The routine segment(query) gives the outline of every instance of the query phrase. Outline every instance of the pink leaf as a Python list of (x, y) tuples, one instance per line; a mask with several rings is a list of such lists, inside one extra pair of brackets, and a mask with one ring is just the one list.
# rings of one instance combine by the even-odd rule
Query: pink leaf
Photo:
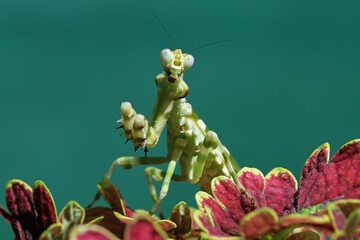
[(238, 222), (237, 222), (232, 218), (230, 214), (224, 206), (213, 198), (212, 196), (205, 192), (201, 191), (196, 194), (195, 198), (199, 207), (205, 214), (210, 215), (213, 217), (214, 221), (216, 221), (224, 232), (230, 235), (236, 235), (239, 233), (239, 229)]
[(282, 215), (286, 206), (293, 204), (293, 197), (297, 189), (297, 182), (295, 178), (291, 172), (283, 168), (275, 168), (267, 174), (265, 178), (266, 180), (266, 185), (264, 193), (266, 201), (266, 206), (270, 207), (276, 211), (278, 215)]
[(140, 215), (134, 219), (127, 227), (125, 234), (125, 239), (128, 240), (136, 240), (140, 239), (145, 240), (163, 240), (167, 239), (167, 235), (166, 234), (159, 226), (152, 223), (152, 219), (149, 216), (145, 215)]
[(214, 222), (214, 221), (210, 215), (209, 218), (211, 219), (206, 218), (204, 214), (200, 213), (202, 212), (198, 210), (196, 212), (195, 210), (193, 217), (194, 217), (194, 221), (199, 225), (200, 229), (202, 229), (206, 234), (207, 235), (218, 237), (220, 237), (229, 236), (229, 235), (223, 232), (217, 222)]
[(263, 193), (265, 189), (266, 181), (261, 171), (255, 168), (251, 168), (245, 167), (240, 170), (238, 174), (240, 182), (241, 182), (246, 189), (255, 199), (259, 208), (262, 207), (266, 206), (265, 197)]
[(88, 226), (82, 225), (77, 226), (72, 229), (70, 233), (70, 240), (116, 240), (120, 239), (118, 238), (106, 229), (102, 227), (95, 224), (92, 224)]
[(343, 146), (333, 157), (329, 164), (325, 165), (328, 154), (329, 147), (328, 144), (321, 145), (318, 149), (316, 149), (304, 166), (302, 177), (298, 191), (295, 196), (295, 209), (298, 211), (303, 208), (316, 205), (326, 201), (332, 201), (340, 199), (360, 198), (360, 175), (356, 173), (360, 172), (360, 140), (353, 140)]
[(240, 191), (238, 187), (234, 184), (232, 180), (224, 176), (220, 176), (213, 179), (212, 184), (213, 193), (217, 200), (221, 202), (226, 208), (228, 212), (232, 218), (237, 224), (243, 218), (245, 214), (257, 208), (256, 207), (255, 199), (249, 199), (246, 194), (242, 191)]

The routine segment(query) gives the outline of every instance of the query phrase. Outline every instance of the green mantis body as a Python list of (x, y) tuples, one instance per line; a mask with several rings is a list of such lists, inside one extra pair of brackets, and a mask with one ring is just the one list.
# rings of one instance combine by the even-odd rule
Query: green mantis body
[[(117, 165), (119, 165), (126, 169), (131, 168), (136, 165), (169, 163), (166, 172), (154, 167), (148, 167), (145, 171), (152, 197), (155, 203), (149, 213), (152, 215), (157, 208), (161, 215), (159, 204), (166, 195), (168, 191), (171, 180), (178, 181), (188, 181), (193, 184), (197, 183), (202, 190), (211, 193), (211, 181), (214, 176), (224, 175), (230, 177), (241, 187), (236, 174), (239, 169), (239, 167), (228, 151), (221, 143), (216, 133), (208, 129), (204, 123), (192, 108), (185, 98), (188, 93), (188, 87), (183, 78), (183, 73), (193, 65), (194, 59), (191, 55), (182, 53), (180, 49), (172, 51), (168, 49), (164, 49), (160, 55), (164, 72), (160, 74), (156, 77), (156, 83), (158, 90), (157, 100), (149, 123), (142, 114), (137, 114), (129, 102), (125, 102), (121, 104), (122, 118), (117, 122), (122, 122), (121, 128), (123, 128), (127, 141), (132, 141), (136, 150), (139, 148), (144, 148), (146, 153), (148, 148), (155, 147), (163, 129), (167, 123), (167, 157), (121, 157), (115, 160), (103, 178), (108, 181)], [(158, 197), (153, 183), (152, 178), (159, 181), (164, 180)], [(181, 169), (181, 175), (174, 174), (175, 166), (179, 162)]]

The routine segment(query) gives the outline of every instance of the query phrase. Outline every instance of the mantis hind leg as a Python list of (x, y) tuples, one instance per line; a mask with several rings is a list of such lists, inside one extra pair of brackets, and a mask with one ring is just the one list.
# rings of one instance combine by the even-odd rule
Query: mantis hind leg
[[(155, 186), (153, 182), (153, 179), (157, 181), (162, 181), (166, 174), (166, 171), (164, 171), (158, 168), (154, 167), (149, 167), (145, 169), (145, 173), (147, 180), (151, 196), (154, 202), (155, 203), (156, 203), (158, 199), (157, 192)], [(187, 179), (185, 175), (183, 175), (173, 174), (171, 180), (179, 182), (186, 181)], [(157, 210), (161, 219), (165, 219), (160, 205), (160, 203), (157, 208)]]
[[(115, 160), (110, 167), (103, 178), (103, 180), (109, 180), (111, 177), (114, 171), (117, 166), (121, 166), (125, 169), (129, 169), (137, 165), (151, 165), (160, 164), (168, 162), (168, 159), (165, 157), (120, 157)], [(94, 198), (94, 200), (86, 207), (90, 207), (94, 204), (100, 199), (101, 195), (99, 191), (98, 191)]]

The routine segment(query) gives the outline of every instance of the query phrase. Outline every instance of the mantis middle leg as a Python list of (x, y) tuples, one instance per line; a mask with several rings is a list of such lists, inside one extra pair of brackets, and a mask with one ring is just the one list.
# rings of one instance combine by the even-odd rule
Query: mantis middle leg
[[(121, 166), (125, 169), (129, 169), (137, 165), (153, 165), (165, 163), (169, 161), (167, 157), (120, 157), (115, 160), (107, 171), (104, 177), (103, 176), (103, 180), (109, 180), (111, 177), (114, 171), (117, 166)], [(101, 195), (99, 191), (98, 191), (93, 200), (87, 207), (90, 207), (96, 202), (100, 199)]]

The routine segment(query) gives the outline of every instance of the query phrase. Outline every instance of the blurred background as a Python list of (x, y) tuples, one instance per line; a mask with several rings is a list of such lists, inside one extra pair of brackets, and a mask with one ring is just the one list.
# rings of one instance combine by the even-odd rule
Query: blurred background
[[(0, 195), (0, 204), (5, 206), (5, 185), (9, 179), (21, 179), (31, 185), (39, 178), (44, 181), (52, 193), (59, 212), (69, 200), (76, 200), (83, 206), (89, 204), (97, 190), (96, 185), (115, 158), (122, 156), (143, 156), (143, 152), (134, 153), (132, 144), (124, 144), (125, 140), (115, 128), (122, 101), (130, 101), (136, 110), (150, 119), (156, 96), (155, 76), (163, 71), (158, 57), (162, 48), (172, 48), (171, 42), (160, 25), (147, 9), (156, 12), (174, 39), (175, 46), (186, 52), (209, 42), (232, 38), (237, 40), (207, 47), (194, 52), (195, 65), (183, 76), (190, 89), (187, 99), (207, 125), (218, 134), (221, 140), (241, 165), (258, 168), (265, 174), (275, 167), (281, 166), (290, 170), (298, 178), (308, 156), (322, 143), (330, 142), (332, 155), (346, 142), (360, 137), (359, 84), (360, 67), (359, 1), (266, 0), (214, 1), (125, 1), (121, 0), (95, 1), (88, 0), (68, 1), (19, 1), (1, 0), (0, 6), (0, 186), (4, 189)], [(130, 170), (117, 169), (112, 180), (119, 188), (129, 206), (135, 209), (151, 209), (152, 203), (144, 174), (144, 165)], [(167, 216), (174, 205), (182, 200), (195, 207), (194, 196), (199, 187), (185, 183), (172, 183), (169, 192), (162, 205)], [(149, 156), (166, 155), (166, 135), (164, 131), (159, 144), (155, 149), (150, 149)], [(0, 219), (0, 239), (12, 239), (12, 230), (5, 220)], [(107, 205), (102, 199), (99, 205)]]

